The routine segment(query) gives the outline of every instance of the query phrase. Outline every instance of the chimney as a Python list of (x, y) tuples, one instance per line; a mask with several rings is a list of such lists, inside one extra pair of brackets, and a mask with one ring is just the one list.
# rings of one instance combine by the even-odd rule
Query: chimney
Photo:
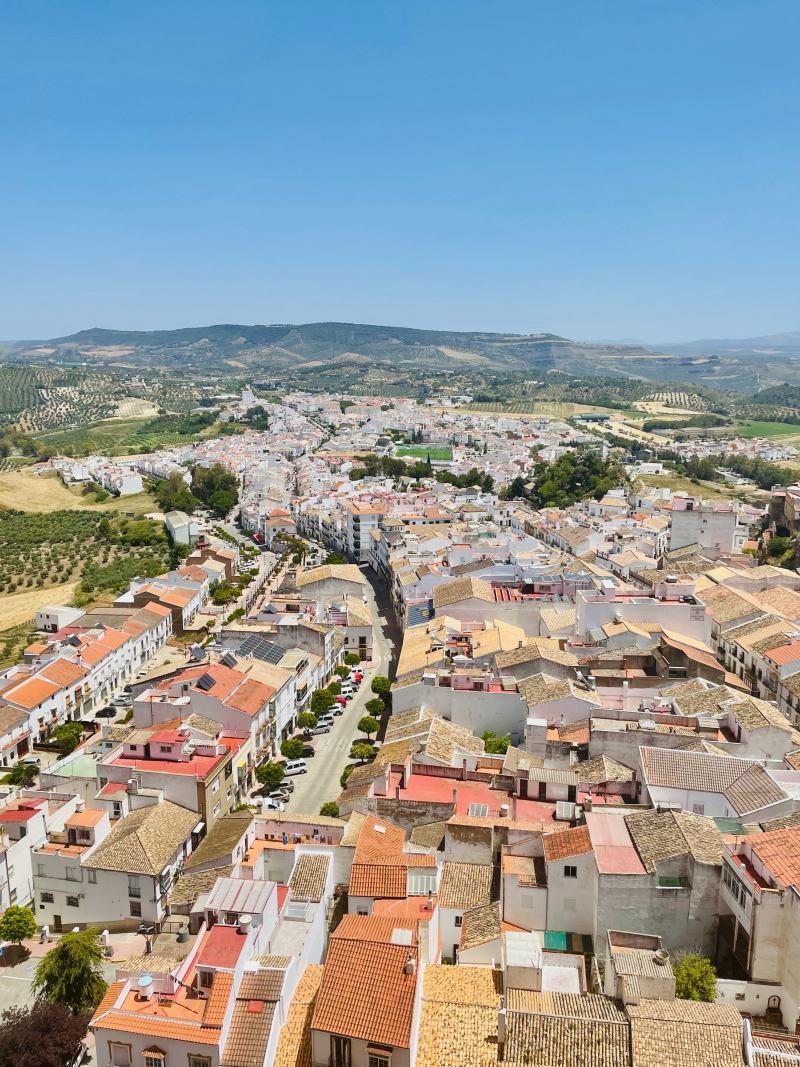
[(409, 975), (414, 975), (416, 970), (416, 962), (412, 953), (408, 953), (404, 967), (404, 974)]
[(251, 927), (252, 920), (250, 915), (243, 914), (239, 916), (237, 925), (239, 933), (243, 935), (247, 935)]

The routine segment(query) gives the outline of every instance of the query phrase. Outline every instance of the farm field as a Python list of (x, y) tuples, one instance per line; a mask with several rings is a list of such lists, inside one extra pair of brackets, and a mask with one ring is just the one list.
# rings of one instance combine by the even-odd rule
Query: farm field
[(695, 481), (671, 471), (663, 476), (655, 475), (640, 475), (637, 480), (646, 486), (668, 488), (674, 492), (684, 493), (705, 499), (716, 500), (757, 499), (762, 501), (768, 494), (754, 487), (744, 488), (729, 486), (722, 482), (716, 482), (700, 480)]
[(191, 441), (216, 436), (216, 424), (212, 415), (203, 413), (199, 415), (167, 415), (154, 418), (139, 417), (122, 419), (112, 418), (79, 426), (73, 429), (62, 430), (41, 435), (39, 439), (51, 452), (73, 456), (82, 456), (98, 453), (109, 456), (118, 456), (151, 452)]
[(429, 456), (432, 461), (448, 461), (452, 459), (452, 451), (450, 447), (442, 446), (418, 444), (419, 445), (399, 446), (397, 449), (397, 454), (400, 458), (406, 456), (420, 459), (424, 461)]
[(86, 604), (100, 596), (125, 589), (131, 577), (156, 575), (169, 566), (170, 556), (165, 534), (160, 523), (140, 518), (129, 519), (106, 511), (64, 510), (39, 513), (5, 510), (0, 513), (0, 630), (11, 629), (30, 620), (37, 609), (44, 604), (61, 602)]
[(735, 430), (741, 437), (748, 438), (767, 437), (788, 436), (793, 435), (800, 438), (800, 425), (788, 423), (750, 421), (735, 425)]
[(11, 508), (28, 512), (45, 513), (61, 510), (74, 510), (141, 515), (159, 511), (156, 501), (148, 492), (133, 496), (119, 497), (110, 496), (107, 500), (99, 504), (95, 502), (93, 493), (83, 497), (80, 489), (68, 489), (55, 472), (40, 475), (35, 467), (25, 467), (21, 469), (0, 473), (0, 508)]
[[(545, 415), (557, 418), (568, 418), (592, 412), (609, 414), (622, 412), (610, 408), (565, 402), (554, 402), (521, 400), (506, 402), (477, 402), (458, 408), (438, 408), (439, 411), (456, 411), (513, 416), (520, 415)], [(635, 416), (636, 412), (630, 411)]]
[(0, 633), (19, 627), (33, 619), (37, 610), (47, 605), (62, 602), (69, 604), (74, 597), (79, 581), (70, 581), (46, 588), (29, 590), (18, 593), (0, 596)]

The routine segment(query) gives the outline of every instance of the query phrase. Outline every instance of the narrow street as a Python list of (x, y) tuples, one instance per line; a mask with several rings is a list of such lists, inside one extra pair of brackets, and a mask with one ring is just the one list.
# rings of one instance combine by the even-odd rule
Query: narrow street
[(370, 688), (371, 679), (378, 674), (387, 674), (395, 653), (391, 644), (390, 623), (379, 612), (372, 583), (368, 587), (368, 595), (374, 612), (375, 622), (373, 630), (373, 662), (366, 670), (361, 686), (340, 717), (336, 717), (330, 733), (313, 737), (316, 755), (308, 761), (308, 773), (293, 777), (295, 789), (286, 805), (287, 812), (316, 814), (324, 802), (337, 799), (341, 791), (340, 778), (345, 767), (352, 762), (349, 755), (353, 740), (358, 736), (357, 723), (365, 713), (364, 706), (373, 695)]

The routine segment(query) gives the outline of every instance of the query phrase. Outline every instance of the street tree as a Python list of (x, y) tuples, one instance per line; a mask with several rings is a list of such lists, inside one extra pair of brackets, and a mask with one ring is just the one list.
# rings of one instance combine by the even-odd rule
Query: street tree
[(317, 726), (318, 720), (317, 715), (310, 711), (306, 711), (298, 714), (296, 719), (296, 723), (299, 728), (307, 731), (311, 731)]
[(360, 664), (360, 658), (357, 653), (349, 652), (345, 654), (344, 659), (345, 664), (351, 667)]
[(380, 726), (380, 721), (376, 718), (370, 715), (364, 715), (359, 721), (357, 725), (359, 731), (369, 736), (377, 732)]
[(36, 934), (37, 928), (36, 918), (29, 908), (17, 905), (10, 905), (0, 918), (0, 939), (11, 943), (20, 944), (24, 940), (32, 937)]
[(74, 1014), (79, 1015), (93, 1010), (104, 994), (106, 985), (101, 973), (103, 957), (99, 931), (93, 927), (84, 930), (65, 934), (53, 948), (43, 956), (37, 965), (33, 982), (33, 992), (43, 1000), (60, 1004)]
[(322, 804), (320, 808), (319, 814), (326, 817), (337, 818), (339, 817), (339, 807), (337, 803), (332, 801), (329, 801)]
[(290, 738), (283, 741), (280, 748), (281, 754), (288, 760), (294, 760), (302, 757), (304, 746), (302, 740), (298, 738)]
[(365, 709), (370, 716), (381, 717), (385, 707), (384, 703), (379, 697), (374, 697), (367, 701), (365, 705)]
[(378, 675), (372, 679), (371, 686), (371, 691), (378, 696), (385, 699), (390, 694), (391, 683), (388, 677), (382, 675)]
[(350, 757), (357, 760), (362, 763), (374, 757), (374, 750), (371, 744), (363, 742), (354, 742), (351, 748)]
[(330, 710), (335, 702), (333, 694), (328, 689), (318, 689), (312, 695), (310, 705), (310, 709), (313, 714), (318, 717), (324, 714)]
[(270, 790), (277, 788), (281, 783), (285, 776), (284, 768), (282, 764), (275, 762), (267, 762), (257, 767), (255, 774), (258, 782)]
[(347, 666), (343, 665), (338, 665), (335, 669), (335, 673), (342, 679), (347, 678), (350, 672)]

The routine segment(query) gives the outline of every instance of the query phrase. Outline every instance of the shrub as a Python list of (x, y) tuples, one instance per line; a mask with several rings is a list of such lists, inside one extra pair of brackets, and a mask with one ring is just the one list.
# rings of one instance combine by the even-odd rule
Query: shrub
[(281, 744), (280, 750), (285, 759), (290, 760), (298, 759), (302, 757), (304, 746), (302, 740), (298, 738), (290, 738), (283, 741)]
[(673, 966), (676, 983), (676, 996), (680, 999), (709, 1002), (714, 1002), (716, 998), (716, 971), (710, 960), (698, 953), (686, 953), (680, 957)]
[(322, 804), (320, 808), (319, 814), (323, 816), (335, 818), (339, 818), (339, 805), (335, 802), (329, 801)]

